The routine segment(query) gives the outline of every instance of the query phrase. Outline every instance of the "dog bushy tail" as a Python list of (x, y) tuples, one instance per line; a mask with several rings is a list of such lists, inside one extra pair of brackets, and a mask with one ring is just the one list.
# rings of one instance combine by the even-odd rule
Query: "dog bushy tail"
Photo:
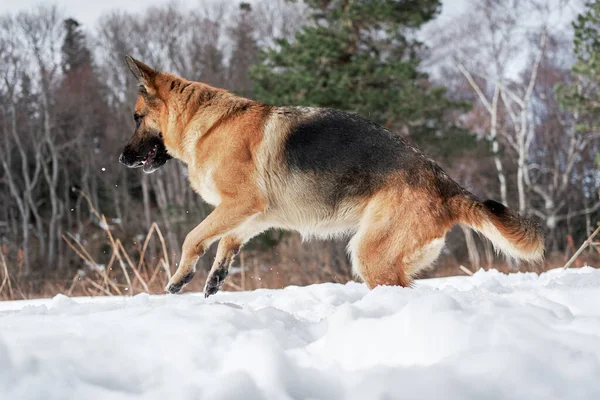
[(530, 262), (540, 262), (544, 256), (544, 236), (542, 231), (536, 223), (520, 215), (502, 204), (492, 200), (481, 201), (472, 195), (461, 195), (451, 200), (452, 212), (457, 216), (458, 222), (466, 225), (480, 233), (491, 241), (495, 248), (509, 257)]

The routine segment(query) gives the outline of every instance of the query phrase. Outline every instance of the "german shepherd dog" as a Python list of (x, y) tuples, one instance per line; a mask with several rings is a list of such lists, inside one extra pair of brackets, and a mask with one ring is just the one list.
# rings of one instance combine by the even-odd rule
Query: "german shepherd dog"
[(205, 284), (205, 296), (216, 294), (227, 275), (230, 264), (244, 243), (269, 228), (296, 230), (304, 236), (329, 237), (340, 235), (353, 235), (348, 246), (354, 272), (371, 288), (381, 285), (409, 286), (414, 276), (435, 261), (444, 245), (444, 236), (453, 225), (460, 223), (468, 226), (490, 239), (497, 248), (510, 257), (536, 262), (543, 258), (544, 238), (538, 226), (501, 204), (492, 200), (482, 201), (455, 182), (433, 161), (404, 139), (379, 125), (353, 114), (329, 109), (267, 105), (237, 96), (227, 91), (158, 71), (128, 56), (126, 60), (140, 87), (134, 114), (136, 129), (120, 156), (120, 162), (129, 167), (141, 167), (146, 174), (155, 171), (173, 157), (187, 164), (191, 186), (204, 200), (216, 208), (184, 240), (180, 265), (165, 290), (175, 294), (192, 279), (197, 261), (213, 242), (220, 239), (215, 260)]

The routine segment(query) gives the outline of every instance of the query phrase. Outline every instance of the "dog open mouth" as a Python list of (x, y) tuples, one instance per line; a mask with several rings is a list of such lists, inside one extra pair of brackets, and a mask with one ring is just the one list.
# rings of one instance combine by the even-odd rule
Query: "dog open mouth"
[(142, 160), (142, 164), (145, 165), (152, 161), (153, 159), (156, 155), (158, 151), (158, 144), (155, 144), (148, 152), (143, 162)]
[(145, 173), (151, 173), (155, 171), (165, 164), (168, 160), (172, 158), (168, 153), (162, 139), (158, 138), (151, 138), (141, 145), (139, 149), (130, 144), (126, 145), (122, 153), (119, 158), (120, 162), (130, 168), (140, 168), (140, 166)]
[(158, 152), (159, 145), (155, 143), (155, 145), (151, 147), (149, 151), (147, 153), (145, 158), (142, 162), (142, 164), (144, 172), (152, 172), (158, 167), (154, 165), (154, 161)]

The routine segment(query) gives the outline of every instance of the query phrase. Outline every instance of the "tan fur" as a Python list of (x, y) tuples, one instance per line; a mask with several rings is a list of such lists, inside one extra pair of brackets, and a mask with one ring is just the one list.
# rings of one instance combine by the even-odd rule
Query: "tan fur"
[(413, 277), (425, 268), (429, 267), (437, 257), (443, 245), (443, 238), (451, 225), (450, 221), (445, 221), (437, 212), (436, 205), (427, 193), (397, 186), (401, 177), (391, 180), (391, 186), (370, 200), (362, 217), (359, 230), (349, 243), (349, 247), (355, 271), (367, 284), (370, 288), (380, 285), (409, 285)]
[(543, 259), (544, 249), (544, 239), (538, 227), (534, 224), (508, 209), (503, 209), (500, 215), (494, 212), (488, 207), (467, 197), (456, 199), (456, 208), (461, 217), (461, 222), (487, 237), (497, 249), (516, 260), (521, 259), (532, 262), (538, 262)]
[[(144, 115), (143, 128), (160, 130), (168, 153), (187, 164), (191, 186), (206, 202), (215, 206), (214, 211), (187, 235), (183, 244), (181, 262), (169, 285), (182, 285), (194, 270), (197, 260), (213, 242), (220, 239), (216, 259), (207, 282), (221, 269), (228, 266), (237, 250), (253, 236), (271, 227), (297, 230), (307, 237), (325, 237), (354, 234), (348, 246), (354, 270), (370, 288), (380, 285), (408, 285), (417, 273), (432, 264), (443, 247), (445, 234), (455, 223), (464, 222), (491, 236), (498, 232), (496, 240), (504, 250), (519, 241), (518, 229), (508, 226), (494, 216), (465, 201), (450, 201), (436, 191), (435, 179), (450, 179), (443, 173), (436, 177), (432, 171), (424, 171), (418, 185), (401, 172), (390, 173), (382, 187), (370, 196), (358, 196), (341, 199), (335, 208), (323, 203), (311, 184), (321, 179), (318, 173), (293, 174), (285, 163), (284, 146), (288, 135), (293, 128), (316, 113), (317, 109), (266, 106), (198, 82), (191, 82), (169, 74), (154, 73), (150, 69), (139, 82), (145, 89), (136, 102), (136, 113)], [(524, 249), (518, 256), (526, 256), (531, 249)], [(140, 69), (150, 68), (133, 60)]]

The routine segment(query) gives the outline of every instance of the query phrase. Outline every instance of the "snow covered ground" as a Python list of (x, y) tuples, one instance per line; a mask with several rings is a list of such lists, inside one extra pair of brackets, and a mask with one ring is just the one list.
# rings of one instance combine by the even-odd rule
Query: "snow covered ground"
[(600, 399), (600, 270), (584, 269), (533, 274), (504, 275), (495, 271), (479, 272), (473, 276), (418, 281), (414, 289), (382, 287), (370, 292), (362, 284), (325, 284), (276, 290), (230, 293), (222, 292), (205, 300), (202, 294), (158, 296), (140, 295), (130, 298), (57, 298), (23, 302), (0, 302), (0, 399), (362, 399)]

